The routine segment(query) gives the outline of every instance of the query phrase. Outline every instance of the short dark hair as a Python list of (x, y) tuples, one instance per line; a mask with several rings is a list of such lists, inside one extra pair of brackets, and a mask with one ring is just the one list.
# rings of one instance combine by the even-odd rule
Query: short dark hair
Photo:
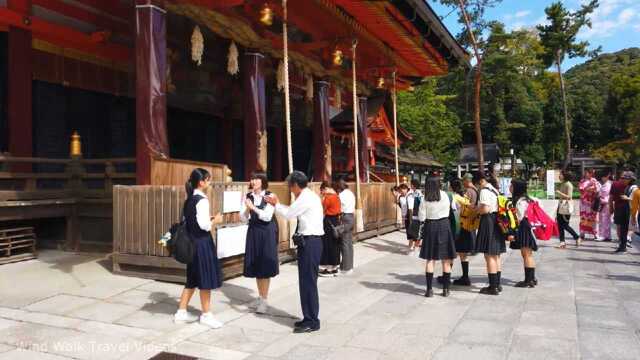
[(515, 179), (511, 181), (512, 189), (512, 200), (514, 204), (522, 197), (528, 197), (527, 190), (528, 192), (528, 183), (524, 180), (519, 179)]
[(473, 174), (473, 183), (475, 184), (479, 184), (481, 180), (487, 179), (483, 171), (478, 171)]
[(253, 173), (252, 173), (250, 178), (251, 180), (256, 179), (262, 180), (261, 181), (261, 186), (262, 190), (267, 190), (269, 185), (268, 184), (268, 179), (266, 174), (262, 172), (255, 172)]
[(462, 195), (464, 192), (462, 181), (459, 179), (454, 179), (450, 182), (451, 190), (457, 194)]
[(487, 179), (487, 180), (492, 186), (498, 190), (500, 190), (499, 187), (499, 183), (497, 178), (492, 176)]
[(572, 181), (574, 180), (574, 176), (573, 172), (572, 172), (568, 170), (563, 170), (562, 173), (565, 182), (566, 181)]
[(327, 188), (332, 188), (331, 184), (327, 181), (323, 181), (320, 186), (320, 190), (323, 190)]
[(287, 176), (286, 181), (289, 185), (290, 186), (291, 186), (295, 184), (299, 186), (302, 189), (306, 188), (308, 184), (308, 178), (303, 172), (296, 170), (295, 170)]
[(435, 176), (431, 176), (426, 180), (425, 187), (425, 200), (431, 202), (435, 202), (440, 201), (440, 186), (441, 188), (440, 178)]
[(340, 192), (343, 191), (348, 188), (348, 185), (344, 178), (341, 178), (336, 181), (338, 182), (334, 182), (334, 189)]
[(408, 190), (409, 188), (407, 184), (405, 183), (401, 183), (398, 187), (399, 191), (401, 189), (406, 189)]
[(420, 184), (420, 181), (417, 179), (412, 179), (411, 181), (411, 185), (416, 188), (419, 188)]

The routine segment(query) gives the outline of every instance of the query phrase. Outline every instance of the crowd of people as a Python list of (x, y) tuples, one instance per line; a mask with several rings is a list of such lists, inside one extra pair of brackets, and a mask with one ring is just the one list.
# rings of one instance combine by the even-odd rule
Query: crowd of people
[[(410, 185), (401, 184), (393, 189), (397, 203), (400, 208), (408, 242), (408, 254), (414, 254), (417, 247), (421, 247), (419, 256), (426, 261), (425, 269), (426, 297), (433, 297), (434, 263), (439, 260), (442, 264), (442, 275), (436, 278), (442, 286), (442, 296), (450, 296), (450, 285), (471, 286), (468, 257), (481, 252), (485, 260), (488, 285), (480, 290), (480, 294), (499, 295), (503, 288), (501, 282), (502, 268), (501, 255), (505, 253), (508, 244), (511, 249), (520, 251), (523, 260), (524, 280), (516, 283), (515, 287), (532, 288), (538, 284), (533, 253), (538, 250), (537, 240), (527, 214), (531, 204), (536, 202), (536, 208), (540, 208), (538, 200), (528, 194), (528, 182), (514, 178), (511, 183), (509, 205), (503, 204), (497, 178), (488, 173), (467, 174), (463, 178), (450, 180), (447, 191), (443, 191), (438, 173), (430, 177), (426, 181), (423, 194), (419, 182), (413, 180)], [(614, 182), (610, 172), (601, 173), (598, 181), (593, 170), (588, 169), (579, 183), (579, 234), (569, 225), (574, 210), (573, 173), (564, 170), (560, 175), (561, 183), (556, 195), (559, 200), (556, 215), (556, 222), (560, 243), (557, 248), (566, 249), (565, 232), (569, 232), (574, 238), (578, 247), (587, 237), (607, 242), (612, 241), (612, 222), (616, 225), (618, 244), (617, 253), (626, 252), (634, 232), (638, 235), (638, 223), (640, 208), (640, 189), (635, 185), (636, 177), (632, 171), (623, 171)], [(509, 212), (511, 206), (514, 227), (507, 230), (500, 226), (499, 211)], [(450, 280), (452, 265), (459, 256), (463, 275), (454, 281)]]
[[(502, 268), (501, 257), (508, 249), (519, 250), (523, 259), (524, 279), (516, 283), (515, 287), (534, 288), (538, 283), (535, 273), (536, 266), (533, 254), (538, 248), (534, 227), (540, 227), (540, 218), (533, 219), (531, 209), (539, 209), (538, 200), (529, 195), (527, 181), (512, 179), (509, 191), (511, 198), (507, 199), (500, 191), (497, 179), (489, 174), (480, 173), (474, 174), (467, 173), (460, 179), (452, 179), (445, 190), (439, 174), (432, 174), (423, 185), (416, 180), (392, 188), (403, 219), (410, 255), (419, 251), (419, 257), (425, 260), (425, 297), (433, 297), (434, 268), (437, 262), (441, 263), (443, 274), (435, 279), (442, 285), (442, 297), (451, 295), (451, 286), (470, 286), (469, 257), (479, 253), (484, 255), (488, 285), (480, 290), (480, 294), (499, 295), (503, 289), (501, 282)], [(293, 239), (297, 250), (300, 301), (303, 318), (294, 324), (294, 333), (306, 333), (320, 330), (318, 276), (349, 275), (353, 270), (353, 234), (356, 199), (344, 180), (321, 183), (319, 195), (308, 188), (308, 178), (301, 171), (294, 171), (285, 179), (295, 199), (289, 206), (282, 205), (277, 196), (270, 192), (267, 176), (261, 172), (251, 175), (250, 191), (246, 196), (240, 212), (241, 219), (248, 224), (245, 251), (243, 276), (256, 279), (258, 298), (249, 305), (257, 313), (267, 313), (270, 280), (279, 274), (278, 229), (275, 213), (288, 220), (298, 220)], [(579, 184), (580, 200), (580, 217), (579, 234), (570, 226), (570, 219), (574, 212), (572, 174), (566, 171), (561, 174), (561, 184), (556, 193), (559, 200), (556, 218), (561, 250), (566, 248), (565, 231), (574, 237), (577, 247), (588, 236), (611, 242), (611, 221), (616, 225), (619, 244), (617, 252), (627, 251), (629, 232), (637, 231), (640, 206), (640, 189), (635, 185), (636, 177), (632, 171), (624, 171), (614, 182), (610, 173), (602, 173), (597, 180), (593, 171), (588, 169)], [(211, 182), (211, 175), (204, 169), (198, 168), (193, 171), (185, 186), (187, 195), (183, 210), (183, 220), (193, 246), (193, 258), (186, 266), (186, 281), (174, 322), (198, 322), (212, 328), (219, 328), (224, 325), (214, 318), (210, 310), (211, 291), (222, 286), (222, 271), (211, 232), (214, 223), (223, 221), (220, 215), (210, 216), (209, 201), (205, 193)], [(199, 290), (202, 312), (199, 317), (186, 311), (195, 289)], [(455, 258), (460, 258), (462, 277), (451, 281), (451, 273)]]

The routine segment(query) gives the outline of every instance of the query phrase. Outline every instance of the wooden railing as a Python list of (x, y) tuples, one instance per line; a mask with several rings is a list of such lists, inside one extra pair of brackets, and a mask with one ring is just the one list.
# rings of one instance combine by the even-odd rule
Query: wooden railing
[[(178, 221), (186, 195), (183, 186), (115, 186), (113, 193), (113, 228), (114, 270), (119, 273), (173, 281), (183, 281), (184, 266), (169, 258), (166, 250), (157, 243), (170, 226)], [(363, 233), (356, 234), (356, 239), (370, 237), (383, 232), (395, 229), (396, 221), (396, 209), (395, 200), (391, 191), (392, 183), (371, 183), (362, 185), (361, 189), (365, 229)], [(214, 183), (207, 191), (207, 196), (210, 202), (210, 210), (212, 215), (222, 211), (224, 191), (240, 191), (245, 194), (248, 190), (246, 183)], [(291, 249), (289, 239), (290, 231), (289, 222), (277, 216), (279, 231), (279, 247), (282, 256), (289, 256)], [(242, 255), (223, 260), (226, 277), (238, 274), (242, 268)], [(286, 183), (270, 183), (269, 190), (276, 194), (284, 204), (290, 203), (290, 194)], [(238, 225), (240, 220), (236, 214), (224, 215), (222, 227)], [(319, 193), (319, 183), (313, 183), (308, 187)], [(355, 192), (355, 186), (350, 183), (350, 188)]]
[(67, 198), (111, 198), (113, 185), (118, 184), (135, 184), (135, 158), (87, 159), (77, 158), (59, 159), (24, 157), (0, 156), (0, 201), (19, 200), (33, 200)]

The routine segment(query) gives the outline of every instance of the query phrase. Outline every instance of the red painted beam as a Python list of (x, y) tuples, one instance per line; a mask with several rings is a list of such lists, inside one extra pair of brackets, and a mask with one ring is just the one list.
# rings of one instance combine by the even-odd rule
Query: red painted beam
[(87, 6), (106, 13), (124, 20), (129, 20), (133, 18), (133, 6), (129, 7), (123, 5), (120, 1), (114, 0), (109, 1), (101, 0), (74, 0)]
[(65, 47), (72, 48), (92, 53), (98, 56), (123, 63), (128, 63), (132, 58), (132, 50), (124, 46), (110, 43), (97, 43), (90, 35), (62, 26), (45, 21), (36, 17), (27, 17), (15, 11), (10, 10), (6, 8), (0, 8), (0, 23), (32, 31), (35, 37), (49, 41)]
[(7, 3), (7, 8), (18, 12), (22, 14), (31, 14), (31, 0), (8, 0)]
[(176, 0), (176, 2), (185, 4), (189, 4), (203, 7), (211, 9), (218, 9), (231, 7), (241, 5), (246, 1), (244, 0)]
[(77, 19), (86, 23), (92, 24), (103, 30), (108, 30), (128, 35), (130, 34), (130, 29), (127, 23), (120, 22), (87, 10), (59, 0), (32, 0), (33, 4), (47, 9), (63, 15), (69, 17)]

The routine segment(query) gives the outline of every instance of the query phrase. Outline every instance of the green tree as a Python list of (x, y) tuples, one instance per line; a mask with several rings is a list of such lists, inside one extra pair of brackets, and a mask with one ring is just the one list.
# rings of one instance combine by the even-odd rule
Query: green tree
[(596, 155), (604, 160), (617, 163), (623, 163), (628, 162), (636, 164), (640, 164), (640, 63), (629, 68), (625, 73), (616, 75), (613, 79), (609, 88), (609, 94), (606, 107), (607, 121), (612, 127), (617, 134), (626, 134), (625, 138), (615, 141), (613, 141), (597, 150)]
[(585, 41), (578, 42), (576, 38), (578, 33), (584, 26), (591, 27), (591, 22), (588, 16), (599, 6), (598, 0), (590, 0), (587, 4), (583, 4), (578, 11), (572, 12), (564, 8), (561, 2), (555, 2), (545, 9), (546, 16), (549, 23), (548, 25), (538, 25), (537, 27), (540, 32), (541, 41), (546, 50), (542, 55), (542, 59), (547, 67), (554, 65), (556, 66), (560, 82), (564, 120), (565, 146), (565, 150), (564, 169), (570, 164), (571, 148), (571, 129), (565, 85), (561, 66), (566, 57), (572, 58), (579, 57), (583, 57), (589, 54), (588, 49), (589, 43)]
[(413, 136), (413, 141), (406, 144), (411, 151), (424, 151), (429, 153), (438, 161), (444, 164), (454, 162), (457, 158), (461, 140), (461, 134), (458, 115), (447, 108), (446, 103), (450, 96), (436, 95), (437, 79), (430, 78), (420, 85), (416, 86), (413, 92), (398, 92), (398, 120), (401, 126), (410, 132)]
[(483, 170), (484, 164), (483, 141), (481, 123), (481, 95), (484, 52), (485, 41), (482, 34), (488, 29), (491, 23), (485, 19), (485, 14), (486, 10), (501, 2), (501, 0), (439, 0), (442, 4), (453, 7), (458, 8), (459, 22), (464, 25), (464, 30), (458, 35), (458, 39), (462, 45), (472, 50), (473, 56), (475, 60), (474, 73), (473, 110), (474, 128), (478, 157), (479, 168)]

